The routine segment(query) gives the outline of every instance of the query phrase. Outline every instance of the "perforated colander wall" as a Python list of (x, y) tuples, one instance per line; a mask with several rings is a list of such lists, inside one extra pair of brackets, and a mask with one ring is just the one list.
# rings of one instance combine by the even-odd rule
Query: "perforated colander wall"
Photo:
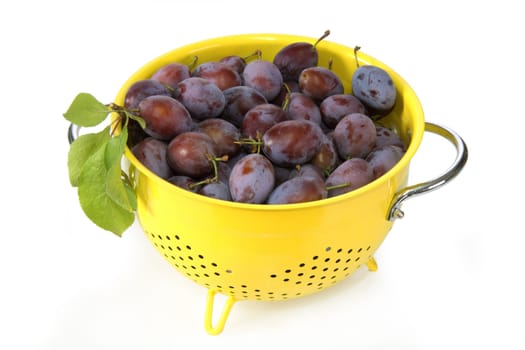
[(236, 275), (234, 266), (226, 266), (212, 256), (199, 252), (179, 234), (164, 235), (147, 232), (148, 238), (162, 255), (178, 270), (192, 280), (210, 289), (214, 289), (221, 293), (232, 296), (237, 299), (270, 300), (282, 300), (309, 294), (322, 290), (349, 276), (356, 269), (371, 258), (371, 253), (374, 249), (369, 245), (356, 247), (328, 246), (320, 248), (318, 253), (308, 256), (294, 264), (277, 268), (272, 268), (265, 272), (257, 271), (257, 283), (240, 280)]

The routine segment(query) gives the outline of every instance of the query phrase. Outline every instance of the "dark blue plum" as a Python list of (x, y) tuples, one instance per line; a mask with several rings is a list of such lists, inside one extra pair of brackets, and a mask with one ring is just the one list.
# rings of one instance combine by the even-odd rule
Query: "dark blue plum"
[(373, 113), (382, 115), (388, 113), (393, 107), (395, 103), (397, 92), (393, 81), (391, 77), (386, 71), (379, 67), (371, 65), (362, 65), (354, 73), (352, 77), (352, 91), (354, 96), (355, 96)]

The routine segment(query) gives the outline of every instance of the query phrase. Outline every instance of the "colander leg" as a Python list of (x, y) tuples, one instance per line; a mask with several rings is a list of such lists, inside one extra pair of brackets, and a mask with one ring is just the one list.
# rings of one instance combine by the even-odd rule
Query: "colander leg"
[(377, 267), (378, 268), (376, 260), (375, 261), (374, 257), (370, 257), (367, 262), (366, 264), (368, 268), (369, 271), (373, 272), (377, 271)]
[(205, 314), (205, 328), (207, 332), (211, 335), (216, 335), (220, 334), (223, 330), (227, 319), (230, 312), (236, 300), (232, 296), (228, 296), (219, 319), (216, 326), (213, 326), (213, 310), (214, 302), (216, 291), (211, 289), (207, 293), (207, 302)]

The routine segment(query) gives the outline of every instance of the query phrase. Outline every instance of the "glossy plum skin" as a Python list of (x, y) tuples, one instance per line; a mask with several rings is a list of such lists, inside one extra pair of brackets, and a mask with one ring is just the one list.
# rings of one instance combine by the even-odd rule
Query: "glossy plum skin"
[(375, 113), (384, 114), (391, 110), (395, 103), (397, 92), (392, 79), (388, 73), (380, 67), (369, 65), (365, 65), (359, 67), (354, 73), (352, 77), (352, 91), (355, 96), (362, 101), (365, 106)]
[(359, 99), (350, 94), (335, 94), (324, 99), (319, 106), (323, 122), (330, 128), (334, 128), (341, 119), (345, 116), (352, 113), (359, 113), (368, 115), (365, 107)]
[(257, 204), (261, 204), (265, 202), (268, 196), (274, 187), (275, 181), (275, 176), (272, 163), (265, 157), (260, 154), (254, 153), (245, 156), (235, 163), (231, 171), (229, 179), (229, 185), (232, 199), (237, 202)]
[(241, 127), (245, 114), (252, 108), (260, 104), (267, 103), (267, 100), (262, 93), (251, 87), (245, 86), (243, 85), (234, 87), (224, 90), (225, 102), (225, 107), (221, 116), (224, 119), (230, 122), (236, 126)]
[(215, 145), (215, 149), (218, 156), (222, 156), (226, 155), (230, 157), (238, 153), (241, 146), (235, 142), (240, 139), (241, 135), (239, 129), (229, 122), (223, 119), (217, 118), (211, 118), (202, 121), (196, 125), (196, 131), (198, 131), (207, 134), (213, 141)]
[(162, 140), (169, 140), (181, 133), (191, 130), (193, 124), (191, 116), (187, 109), (178, 101), (170, 96), (158, 95), (145, 97), (138, 105), (139, 115), (143, 118), (146, 123), (146, 127), (144, 131), (151, 136), (155, 137)]
[(290, 167), (306, 163), (311, 160), (318, 151), (323, 137), (323, 131), (317, 124), (303, 120), (287, 120), (274, 125), (263, 134), (263, 145), (262, 149), (265, 155), (274, 163), (279, 166)]
[(237, 55), (230, 55), (222, 57), (218, 62), (222, 63), (231, 68), (235, 71), (240, 75), (242, 80), (242, 73), (246, 65), (246, 61), (244, 58)]
[(189, 191), (195, 193), (199, 190), (199, 186), (194, 186), (195, 182), (196, 181), (192, 178), (188, 176), (182, 175), (175, 175), (168, 178), (167, 181), (176, 186)]
[(270, 101), (277, 97), (281, 89), (283, 82), (283, 78), (278, 68), (271, 62), (260, 59), (251, 61), (244, 68), (242, 76), (245, 85), (253, 88), (260, 92), (268, 101)]
[(255, 139), (259, 138), (272, 126), (288, 119), (286, 114), (282, 109), (275, 105), (266, 103), (267, 104), (259, 104), (248, 111), (245, 115), (242, 123), (241, 130), (243, 137)]
[(318, 106), (313, 99), (301, 93), (297, 92), (289, 93), (288, 100), (288, 104), (286, 110), (289, 119), (301, 119), (310, 121), (320, 125), (322, 120), (321, 112)]
[(214, 83), (220, 90), (224, 90), (231, 87), (238, 86), (242, 85), (242, 78), (240, 74), (235, 70), (226, 64), (219, 62), (212, 61), (210, 62), (202, 63), (195, 68), (192, 73), (192, 76), (204, 78)]
[(148, 169), (163, 179), (167, 179), (173, 175), (173, 171), (168, 164), (167, 159), (167, 150), (168, 146), (167, 143), (152, 137), (148, 137), (133, 146), (132, 151), (133, 155)]
[(155, 80), (174, 89), (176, 88), (178, 83), (185, 79), (190, 77), (191, 75), (190, 71), (188, 66), (183, 64), (174, 62), (165, 65), (159, 68), (151, 77), (152, 80)]
[(231, 201), (232, 199), (228, 183), (220, 181), (215, 181), (217, 182), (213, 182), (206, 184), (202, 185), (197, 192), (202, 195), (212, 198), (224, 200)]
[(363, 158), (374, 148), (376, 139), (376, 129), (372, 120), (366, 115), (359, 113), (353, 113), (343, 117), (334, 130), (333, 135), (334, 142), (341, 158), (346, 159), (353, 157), (359, 157)]
[(383, 126), (376, 125), (376, 147), (382, 147), (388, 145), (394, 145), (399, 147), (405, 150), (406, 146), (398, 134), (393, 130)]
[(327, 197), (327, 192), (324, 181), (318, 177), (308, 176), (296, 176), (282, 183), (271, 192), (267, 201), (268, 204), (282, 204), (299, 203), (313, 201), (323, 199)]
[(297, 92), (301, 92), (300, 91), (299, 85), (297, 81), (284, 81), (280, 91), (276, 98), (275, 98), (270, 102), (272, 103), (283, 108), (284, 108), (284, 104), (287, 98), (289, 93)]
[(318, 62), (318, 53), (315, 47), (311, 43), (305, 42), (295, 42), (284, 47), (278, 51), (273, 60), (273, 62), (280, 70), (284, 80), (297, 81), (301, 72), (307, 68), (317, 66)]
[(125, 97), (124, 103), (124, 107), (129, 110), (135, 110), (140, 102), (141, 101), (148, 96), (161, 95), (171, 96), (171, 92), (166, 86), (159, 82), (155, 80), (151, 79), (145, 79), (134, 82), (127, 91)]
[(195, 119), (202, 120), (209, 118), (215, 118), (222, 114), (226, 104), (225, 96), (222, 91), (212, 82), (206, 79), (198, 77), (191, 77), (180, 82), (177, 86), (177, 98), (188, 110)]
[(214, 144), (212, 139), (207, 135), (203, 133), (194, 131), (191, 131), (177, 135), (168, 145), (167, 156), (168, 163), (175, 172), (180, 175), (185, 175), (194, 178), (200, 178), (212, 174), (213, 170), (212, 158), (216, 157)]
[(361, 187), (369, 183), (374, 180), (374, 174), (371, 166), (366, 160), (359, 158), (352, 158), (340, 164), (329, 176), (326, 180), (326, 186), (329, 187), (339, 185), (343, 185), (345, 186), (328, 190), (328, 197), (332, 197), (346, 193)]
[(337, 94), (342, 94), (344, 90), (342, 82), (338, 76), (332, 71), (323, 67), (316, 66), (304, 69), (301, 73), (298, 81), (301, 92), (316, 101), (321, 101), (329, 96)]
[(367, 155), (366, 159), (372, 167), (375, 179), (383, 175), (398, 163), (405, 153), (405, 151), (400, 147), (396, 145), (387, 145), (380, 147), (373, 150)]
[(314, 177), (320, 180), (324, 181), (325, 176), (320, 168), (310, 163), (308, 163), (303, 165), (293, 168), (295, 169), (290, 170), (289, 177), (290, 179), (294, 177)]
[(332, 134), (324, 134), (318, 151), (310, 161), (310, 163), (323, 171), (327, 173), (331, 171), (339, 164), (340, 160), (335, 144), (333, 140)]

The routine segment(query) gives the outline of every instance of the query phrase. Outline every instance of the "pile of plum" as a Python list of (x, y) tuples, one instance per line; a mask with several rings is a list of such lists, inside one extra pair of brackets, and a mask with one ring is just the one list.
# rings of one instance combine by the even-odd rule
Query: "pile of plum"
[(345, 92), (340, 77), (329, 68), (319, 66), (317, 45), (324, 36), (314, 43), (295, 42), (283, 47), (271, 61), (262, 59), (259, 51), (247, 57), (233, 55), (205, 63), (187, 65), (177, 62), (167, 64), (156, 71), (150, 78), (138, 81), (131, 85), (126, 94), (124, 107), (144, 119), (146, 126), (143, 130), (138, 123), (129, 125), (130, 137), (128, 142), (134, 156), (156, 175), (177, 186), (199, 194), (223, 200), (256, 204), (281, 204), (307, 202), (340, 195), (365, 185), (382, 175), (396, 164), (405, 152), (406, 146), (395, 132), (374, 122), (393, 108), (396, 98), (396, 89), (390, 76), (381, 68), (371, 65), (357, 66), (352, 78), (352, 92)]

